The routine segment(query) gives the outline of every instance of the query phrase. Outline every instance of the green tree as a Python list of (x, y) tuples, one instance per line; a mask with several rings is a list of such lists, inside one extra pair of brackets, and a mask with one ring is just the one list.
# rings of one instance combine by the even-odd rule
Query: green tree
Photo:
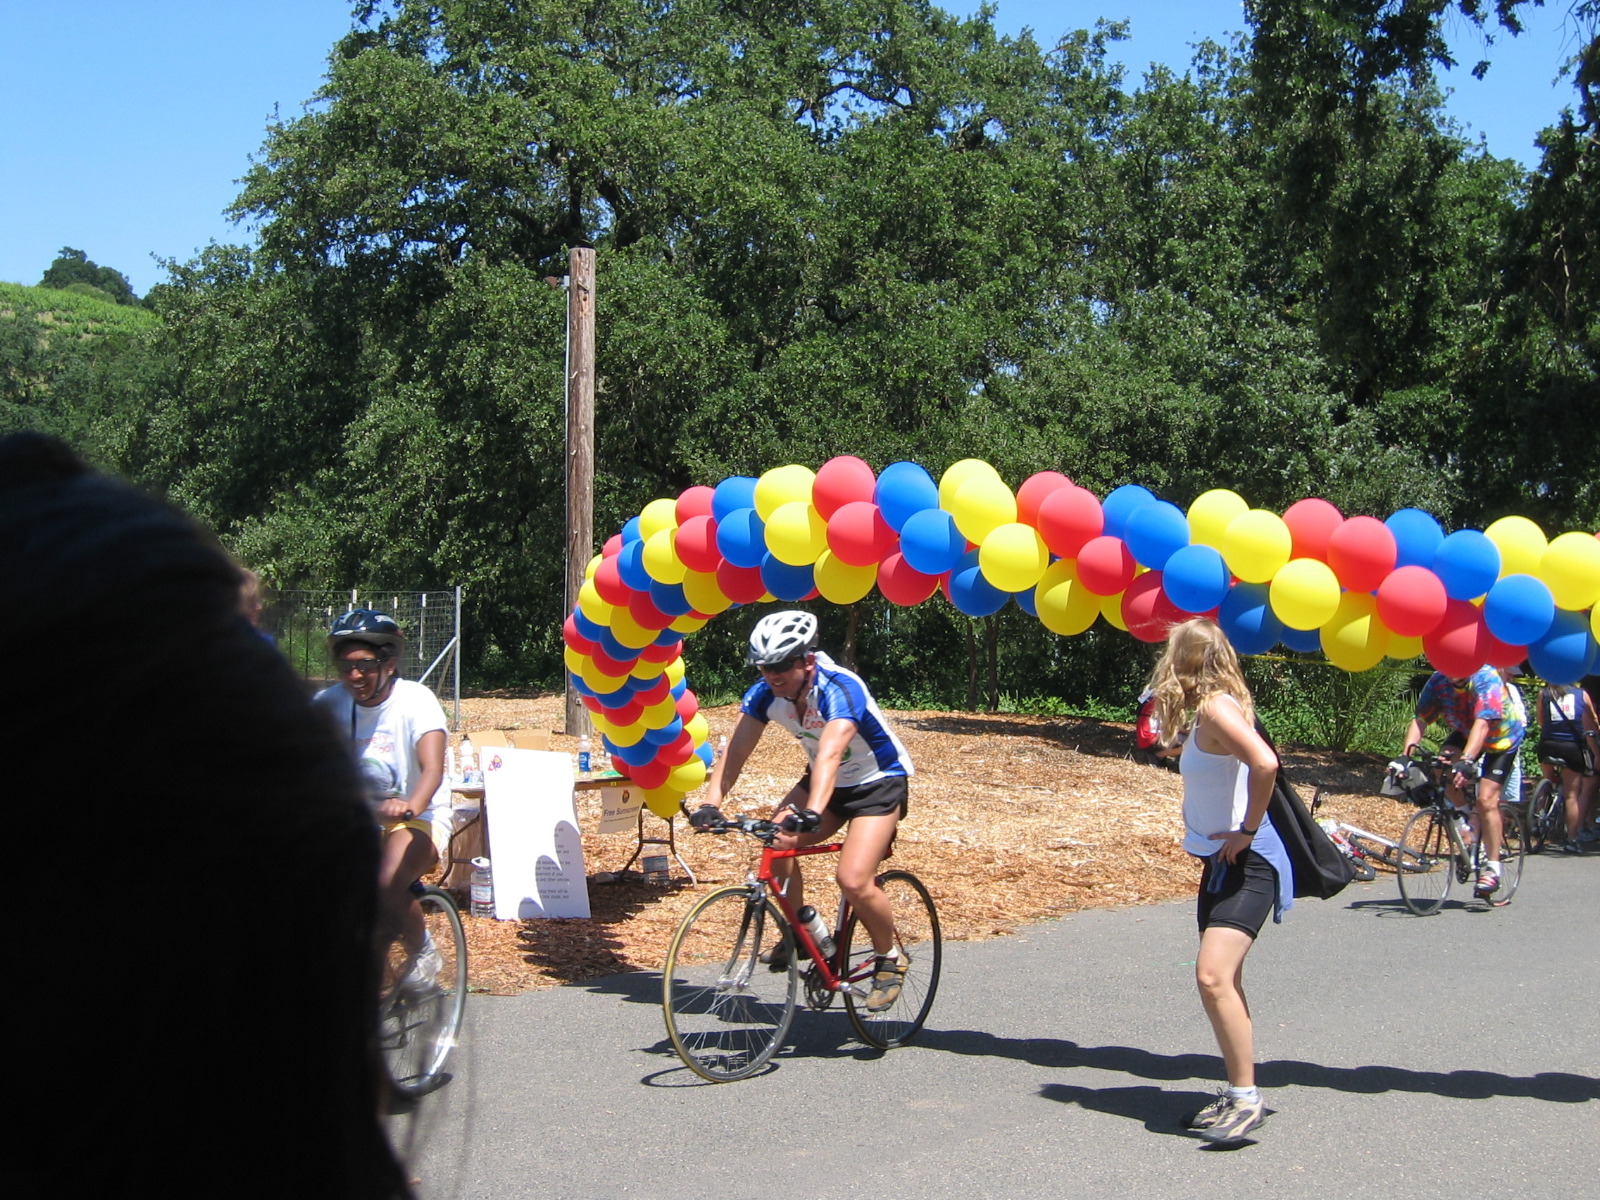
[(88, 259), (84, 251), (65, 246), (41, 278), (39, 286), (53, 289), (70, 290), (87, 288), (118, 304), (135, 305), (141, 303), (126, 277), (112, 268), (100, 266)]

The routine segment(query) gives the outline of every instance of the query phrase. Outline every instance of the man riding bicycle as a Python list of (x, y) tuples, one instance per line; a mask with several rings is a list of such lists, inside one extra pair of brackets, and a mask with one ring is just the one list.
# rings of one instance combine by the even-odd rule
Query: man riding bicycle
[(1409, 757), (1416, 755), (1428, 723), (1438, 721), (1452, 729), (1439, 754), (1454, 765), (1445, 793), (1457, 808), (1466, 807), (1463, 780), (1479, 777), (1476, 804), (1471, 823), (1482, 840), (1484, 860), (1474, 891), (1478, 897), (1490, 897), (1500, 886), (1500, 855), (1503, 837), (1499, 806), (1503, 786), (1515, 762), (1526, 727), (1508, 702), (1501, 675), (1487, 664), (1468, 677), (1451, 677), (1436, 671), (1422, 688), (1406, 737), (1404, 754)]
[[(771, 720), (796, 736), (807, 755), (810, 767), (773, 812), (773, 820), (792, 810), (773, 846), (778, 850), (821, 844), (849, 822), (837, 869), (837, 882), (870, 935), (876, 955), (872, 987), (865, 1004), (868, 1012), (886, 1012), (900, 995), (906, 967), (894, 942), (894, 916), (888, 898), (876, 882), (879, 866), (891, 849), (899, 821), (907, 809), (908, 779), (914, 772), (910, 758), (860, 677), (839, 666), (817, 648), (817, 620), (809, 613), (786, 610), (761, 619), (750, 634), (747, 662), (758, 669), (761, 677), (747, 690), (726, 751), (711, 775), (706, 803), (719, 808)], [(772, 864), (778, 883), (797, 912), (802, 905), (803, 881), (797, 858), (783, 858)], [(787, 952), (782, 942), (762, 958), (775, 972), (789, 968)]]

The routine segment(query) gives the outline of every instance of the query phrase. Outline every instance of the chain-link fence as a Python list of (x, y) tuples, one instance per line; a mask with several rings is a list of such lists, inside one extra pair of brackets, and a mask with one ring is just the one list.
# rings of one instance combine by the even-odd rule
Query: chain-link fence
[(370, 608), (392, 615), (407, 637), (400, 675), (427, 684), (442, 700), (453, 703), (452, 725), (460, 727), (459, 649), (460, 645), (460, 587), (451, 590), (407, 591), (366, 588), (277, 591), (265, 599), (260, 626), (275, 637), (279, 648), (305, 678), (325, 685), (332, 681), (325, 639), (331, 623), (340, 614), (355, 608)]

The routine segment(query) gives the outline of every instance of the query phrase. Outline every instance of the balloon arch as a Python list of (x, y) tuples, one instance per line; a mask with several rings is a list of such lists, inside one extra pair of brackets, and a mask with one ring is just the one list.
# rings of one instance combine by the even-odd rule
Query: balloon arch
[(1534, 521), (1514, 516), (1446, 535), (1436, 518), (1416, 508), (1400, 509), (1383, 522), (1368, 516), (1345, 517), (1325, 499), (1304, 498), (1279, 515), (1224, 489), (1207, 490), (1184, 511), (1137, 485), (1122, 485), (1102, 500), (1057, 472), (1035, 473), (1013, 492), (990, 464), (972, 458), (955, 463), (937, 482), (916, 462), (896, 462), (877, 475), (866, 462), (845, 455), (812, 469), (793, 464), (650, 501), (588, 565), (576, 607), (564, 623), (565, 665), (617, 768), (639, 786), (652, 810), (665, 817), (705, 778), (712, 761), (707, 724), (683, 676), (682, 639), (733, 605), (815, 598), (849, 605), (876, 588), (896, 606), (918, 605), (939, 590), (968, 617), (989, 616), (1013, 601), (1060, 636), (1083, 633), (1100, 618), (1144, 641), (1160, 641), (1172, 623), (1200, 613), (1215, 618), (1242, 654), (1261, 654), (1275, 645), (1322, 654), (1351, 673), (1421, 653), (1448, 675), (1465, 675), (1483, 665), (1512, 666), (1525, 659), (1547, 681), (1571, 682), (1590, 672), (1600, 654), (1600, 535), (1572, 531), (1548, 540)]

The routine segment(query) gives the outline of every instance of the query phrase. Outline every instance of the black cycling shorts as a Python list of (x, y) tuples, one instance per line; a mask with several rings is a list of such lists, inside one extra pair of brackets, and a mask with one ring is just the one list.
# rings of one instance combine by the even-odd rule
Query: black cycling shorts
[(1573, 770), (1587, 777), (1595, 773), (1588, 746), (1582, 741), (1546, 738), (1541, 740), (1538, 747), (1538, 754), (1541, 762), (1552, 759), (1558, 760), (1563, 769)]
[[(904, 776), (886, 776), (877, 780), (855, 786), (834, 788), (826, 809), (846, 821), (856, 816), (870, 816), (897, 813), (903, 819), (908, 811), (908, 778)], [(809, 794), (811, 774), (808, 770), (796, 786), (804, 793)]]
[[(1277, 895), (1277, 875), (1271, 864), (1255, 850), (1246, 850), (1232, 865), (1225, 865), (1215, 857), (1204, 860), (1198, 896), (1197, 919), (1200, 933), (1213, 926), (1235, 928), (1255, 938), (1274, 909)], [(1206, 887), (1213, 871), (1225, 871), (1220, 890), (1213, 892)]]
[[(1520, 744), (1503, 751), (1487, 751), (1481, 754), (1478, 760), (1480, 777), (1502, 785), (1505, 783), (1515, 763), (1520, 748)], [(1452, 732), (1443, 744), (1442, 749), (1451, 748), (1462, 750), (1466, 744), (1467, 734), (1459, 732)]]

